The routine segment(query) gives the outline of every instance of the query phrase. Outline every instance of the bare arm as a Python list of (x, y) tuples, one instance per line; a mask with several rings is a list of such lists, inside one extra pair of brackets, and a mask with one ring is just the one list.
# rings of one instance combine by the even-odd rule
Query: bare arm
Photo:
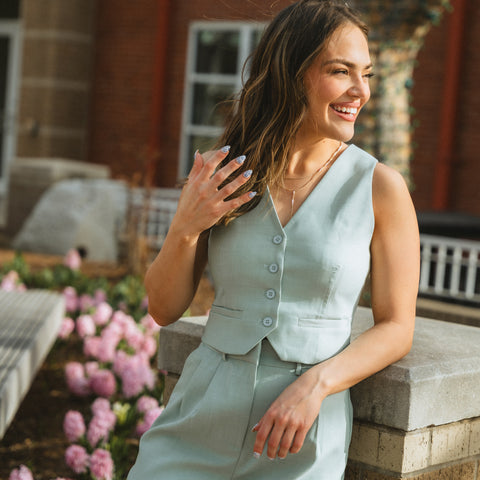
[(236, 158), (215, 173), (215, 171), (220, 162), (228, 155), (228, 151), (220, 150), (203, 155), (197, 153), (189, 178), (181, 194), (177, 210), (162, 248), (147, 272), (145, 278), (145, 284), (149, 302), (149, 312), (159, 325), (167, 325), (177, 320), (185, 311), (191, 303), (207, 261), (208, 230), (229, 211), (237, 208), (253, 198), (249, 193), (228, 201), (224, 201), (249, 179), (242, 174), (219, 190), (219, 185), (243, 164)]
[(254, 452), (261, 453), (268, 438), (267, 454), (270, 458), (286, 456), (288, 452), (295, 453), (299, 451), (309, 429), (318, 415), (322, 401), (326, 396), (345, 390), (403, 357), (410, 350), (413, 336), (416, 298), (418, 289), (419, 269), (419, 236), (415, 212), (405, 183), (399, 174), (380, 163), (375, 169), (373, 183), (373, 198), (375, 218), (375, 228), (371, 243), (372, 265), (372, 307), (375, 325), (361, 335), (339, 354), (313, 367), (292, 384), (277, 398), (256, 427), (257, 435)]

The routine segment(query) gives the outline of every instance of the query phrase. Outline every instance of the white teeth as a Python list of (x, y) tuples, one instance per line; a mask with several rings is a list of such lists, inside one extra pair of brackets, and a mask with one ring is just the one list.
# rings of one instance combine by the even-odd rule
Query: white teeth
[(352, 114), (356, 114), (358, 110), (358, 108), (354, 107), (347, 107), (333, 106), (333, 108), (337, 111), (344, 113)]

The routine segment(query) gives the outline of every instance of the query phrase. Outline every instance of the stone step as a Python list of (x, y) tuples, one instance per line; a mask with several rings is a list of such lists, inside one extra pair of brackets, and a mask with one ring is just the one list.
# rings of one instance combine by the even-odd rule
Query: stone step
[(24, 292), (10, 292), (0, 291), (0, 439), (2, 438), (25, 395), (28, 391), (35, 375), (45, 359), (55, 340), (64, 315), (64, 302), (63, 295), (43, 290), (31, 290)]

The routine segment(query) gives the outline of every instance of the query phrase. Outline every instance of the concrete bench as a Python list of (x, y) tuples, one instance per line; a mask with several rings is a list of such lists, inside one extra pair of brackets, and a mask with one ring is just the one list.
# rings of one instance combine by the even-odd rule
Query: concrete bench
[(64, 315), (64, 301), (62, 295), (42, 290), (30, 290), (25, 292), (10, 292), (0, 291), (0, 440), (4, 434), (29, 388), (37, 371), (43, 362), (55, 340)]
[[(390, 480), (404, 478), (419, 480), (449, 479), (460, 480), (473, 480), (480, 466), (480, 328), (421, 318), (417, 318), (414, 342), (411, 352), (403, 359), (360, 383), (351, 390), (355, 416), (346, 480)], [(160, 329), (159, 367), (169, 373), (166, 379), (165, 400), (167, 400), (181, 372), (186, 357), (199, 344), (207, 317), (180, 318), (174, 325)], [(373, 325), (371, 310), (359, 307), (354, 320), (352, 336), (355, 337)]]

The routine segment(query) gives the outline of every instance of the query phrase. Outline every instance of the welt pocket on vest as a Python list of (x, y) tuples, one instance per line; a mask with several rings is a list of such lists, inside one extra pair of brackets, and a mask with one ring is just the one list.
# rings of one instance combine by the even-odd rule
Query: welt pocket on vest
[(211, 312), (219, 315), (231, 318), (241, 318), (243, 315), (243, 310), (226, 307), (213, 304), (212, 304), (211, 308)]
[(302, 327), (325, 328), (341, 329), (350, 328), (351, 318), (328, 318), (316, 316), (311, 317), (298, 317), (298, 326)]

